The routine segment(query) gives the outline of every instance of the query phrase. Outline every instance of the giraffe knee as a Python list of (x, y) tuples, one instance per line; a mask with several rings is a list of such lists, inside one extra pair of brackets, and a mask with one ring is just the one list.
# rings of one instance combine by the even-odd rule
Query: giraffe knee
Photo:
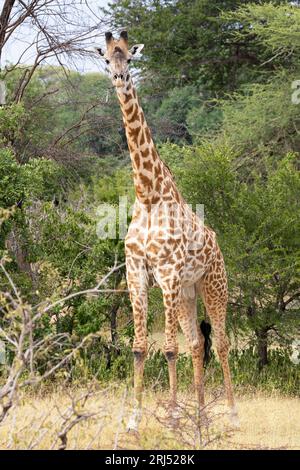
[(178, 352), (178, 344), (176, 340), (176, 338), (172, 337), (168, 338), (167, 337), (164, 346), (164, 353), (167, 360), (170, 361), (176, 360)]
[(228, 339), (227, 336), (225, 336), (223, 337), (218, 339), (217, 342), (217, 351), (219, 356), (223, 356), (228, 354), (230, 348), (230, 344)]
[(135, 362), (139, 363), (140, 362), (144, 361), (146, 357), (147, 353), (146, 351), (138, 351), (133, 349), (133, 353)]
[(204, 353), (204, 339), (202, 335), (199, 335), (199, 337), (193, 341), (190, 345), (190, 351), (192, 356), (198, 356), (198, 355), (202, 356)]
[(175, 341), (174, 345), (173, 343), (165, 344), (164, 349), (164, 353), (166, 358), (168, 362), (171, 361), (175, 361), (177, 357), (178, 353), (178, 345)]
[(193, 363), (193, 364), (196, 363), (201, 365), (202, 367), (205, 363), (205, 352), (204, 347), (199, 346), (196, 348), (191, 348), (191, 355)]
[(135, 341), (134, 341), (133, 345), (132, 350), (135, 360), (137, 360), (137, 361), (145, 359), (145, 358), (147, 354), (147, 343), (143, 343)]
[(165, 351), (165, 356), (168, 362), (173, 361), (175, 361), (177, 357), (177, 351), (169, 350), (167, 351)]

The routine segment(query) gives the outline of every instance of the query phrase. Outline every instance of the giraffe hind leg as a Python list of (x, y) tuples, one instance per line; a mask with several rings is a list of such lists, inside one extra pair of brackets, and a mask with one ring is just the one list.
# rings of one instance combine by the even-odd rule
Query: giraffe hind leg
[(223, 373), (226, 396), (228, 404), (230, 411), (230, 419), (232, 423), (235, 427), (239, 426), (238, 420), (238, 416), (234, 398), (231, 377), (228, 358), (229, 354), (230, 344), (225, 329), (225, 315), (226, 309), (220, 307), (219, 309), (211, 308), (207, 308), (207, 312), (210, 319), (212, 323), (213, 330), (216, 343), (216, 347), (219, 359), (222, 369)]
[(167, 359), (169, 376), (170, 396), (170, 416), (176, 415), (177, 401), (177, 381), (176, 364), (178, 352), (177, 334), (178, 316), (177, 318), (178, 297), (178, 293), (173, 294), (173, 292), (163, 291), (164, 304), (165, 308), (165, 338), (164, 351), (166, 359)]
[(208, 316), (212, 324), (212, 328), (214, 333), (214, 338), (216, 342), (216, 348), (223, 373), (226, 396), (230, 412), (230, 420), (235, 427), (239, 427), (238, 416), (234, 398), (230, 371), (228, 358), (229, 354), (230, 345), (225, 326), (226, 321), (227, 299), (227, 283), (225, 271), (223, 263), (219, 261), (218, 263), (212, 265), (211, 269), (207, 274), (198, 287), (198, 291), (200, 291)]
[(192, 298), (187, 298), (182, 295), (180, 306), (178, 319), (182, 330), (190, 349), (192, 357), (194, 376), (195, 393), (197, 405), (199, 413), (204, 408), (204, 393), (203, 370), (204, 348), (204, 338), (199, 328), (197, 321), (197, 298), (196, 295)]
[(127, 429), (129, 431), (138, 432), (139, 425), (142, 417), (142, 400), (143, 384), (144, 366), (147, 353), (147, 308), (148, 304), (147, 287), (145, 280), (144, 273), (142, 270), (138, 273), (129, 272), (127, 280), (133, 312), (134, 326), (134, 334), (133, 349), (132, 347), (134, 358), (134, 403), (133, 410), (128, 422)]

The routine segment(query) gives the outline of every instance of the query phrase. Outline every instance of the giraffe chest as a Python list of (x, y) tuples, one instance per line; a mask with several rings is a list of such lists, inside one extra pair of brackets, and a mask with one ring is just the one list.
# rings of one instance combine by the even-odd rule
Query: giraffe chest
[(138, 266), (146, 266), (147, 270), (152, 274), (159, 284), (163, 277), (179, 276), (183, 284), (188, 285), (192, 285), (204, 275), (215, 256), (215, 246), (213, 242), (213, 233), (205, 227), (197, 227), (197, 220), (193, 220), (191, 224), (182, 225), (178, 226), (174, 225), (174, 218), (162, 218), (152, 213), (151, 217), (138, 203), (135, 208), (134, 213), (125, 242), (126, 252), (126, 256), (136, 260)]
[(176, 225), (173, 218), (163, 211), (155, 210), (148, 211), (138, 202), (135, 206), (132, 220), (125, 241), (126, 253), (131, 256), (135, 255), (143, 257), (149, 265), (154, 266), (160, 265), (165, 263), (169, 263), (173, 264), (183, 260), (185, 255), (185, 246), (184, 242), (185, 234)]
[(172, 263), (180, 261), (184, 262), (185, 256), (185, 247), (183, 238), (174, 236), (166, 227), (164, 231), (158, 227), (148, 227), (146, 223), (140, 225), (137, 220), (136, 220), (131, 223), (125, 240), (126, 254), (132, 256), (136, 256), (144, 258), (149, 264), (154, 266), (166, 263)]

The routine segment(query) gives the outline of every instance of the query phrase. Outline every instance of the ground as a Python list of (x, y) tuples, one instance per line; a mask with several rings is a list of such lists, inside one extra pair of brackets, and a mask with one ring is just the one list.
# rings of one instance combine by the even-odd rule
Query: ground
[[(190, 400), (192, 390), (180, 394), (180, 402), (182, 407), (180, 419), (173, 430), (166, 418), (164, 404), (167, 398), (167, 392), (146, 391), (144, 403), (145, 409), (139, 435), (126, 433), (126, 422), (128, 417), (131, 399), (131, 390), (119, 384), (102, 389), (93, 387), (85, 403), (75, 401), (78, 397), (86, 395), (83, 389), (56, 392), (36, 395), (21, 394), (18, 405), (10, 414), (0, 428), (0, 449), (41, 449), (58, 448), (61, 443), (58, 434), (63, 434), (77, 418), (78, 422), (67, 434), (67, 449), (182, 449), (300, 449), (300, 401), (295, 398), (261, 394), (238, 396), (237, 401), (241, 424), (240, 430), (233, 430), (230, 426), (225, 410), (223, 397), (216, 398), (209, 394), (208, 399), (208, 414), (210, 422), (209, 428), (201, 427), (201, 434), (195, 423), (194, 405)], [(72, 412), (72, 399), (77, 415)]]

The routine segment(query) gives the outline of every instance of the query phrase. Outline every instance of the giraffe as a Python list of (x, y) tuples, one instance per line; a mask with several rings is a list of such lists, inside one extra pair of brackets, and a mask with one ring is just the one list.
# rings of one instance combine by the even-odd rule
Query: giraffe
[(238, 427), (238, 417), (233, 394), (228, 358), (229, 342), (225, 329), (225, 323), (228, 293), (226, 272), (223, 257), (213, 230), (203, 225), (202, 221), (187, 204), (178, 190), (171, 172), (161, 159), (155, 146), (129, 72), (129, 64), (143, 48), (144, 44), (137, 44), (129, 49), (127, 32), (123, 30), (117, 40), (110, 31), (105, 34), (106, 50), (97, 47), (98, 54), (106, 61), (106, 69), (116, 90), (122, 113), (130, 155), (136, 196), (132, 218), (125, 240), (125, 246), (127, 281), (134, 319), (134, 339), (133, 343), (134, 365), (134, 402), (133, 411), (128, 424), (128, 430), (137, 431), (142, 417), (142, 398), (144, 366), (147, 353), (147, 320), (148, 288), (155, 283), (162, 289), (165, 317), (165, 336), (164, 351), (168, 365), (170, 393), (170, 416), (176, 415), (177, 390), (176, 361), (178, 352), (177, 333), (179, 323), (190, 349), (193, 363), (195, 392), (198, 410), (202, 410), (204, 406), (203, 361), (207, 344), (207, 331), (209, 324), (203, 322), (200, 329), (197, 320), (197, 298), (200, 294), (213, 328), (216, 346), (223, 373), (226, 394), (232, 422)]

